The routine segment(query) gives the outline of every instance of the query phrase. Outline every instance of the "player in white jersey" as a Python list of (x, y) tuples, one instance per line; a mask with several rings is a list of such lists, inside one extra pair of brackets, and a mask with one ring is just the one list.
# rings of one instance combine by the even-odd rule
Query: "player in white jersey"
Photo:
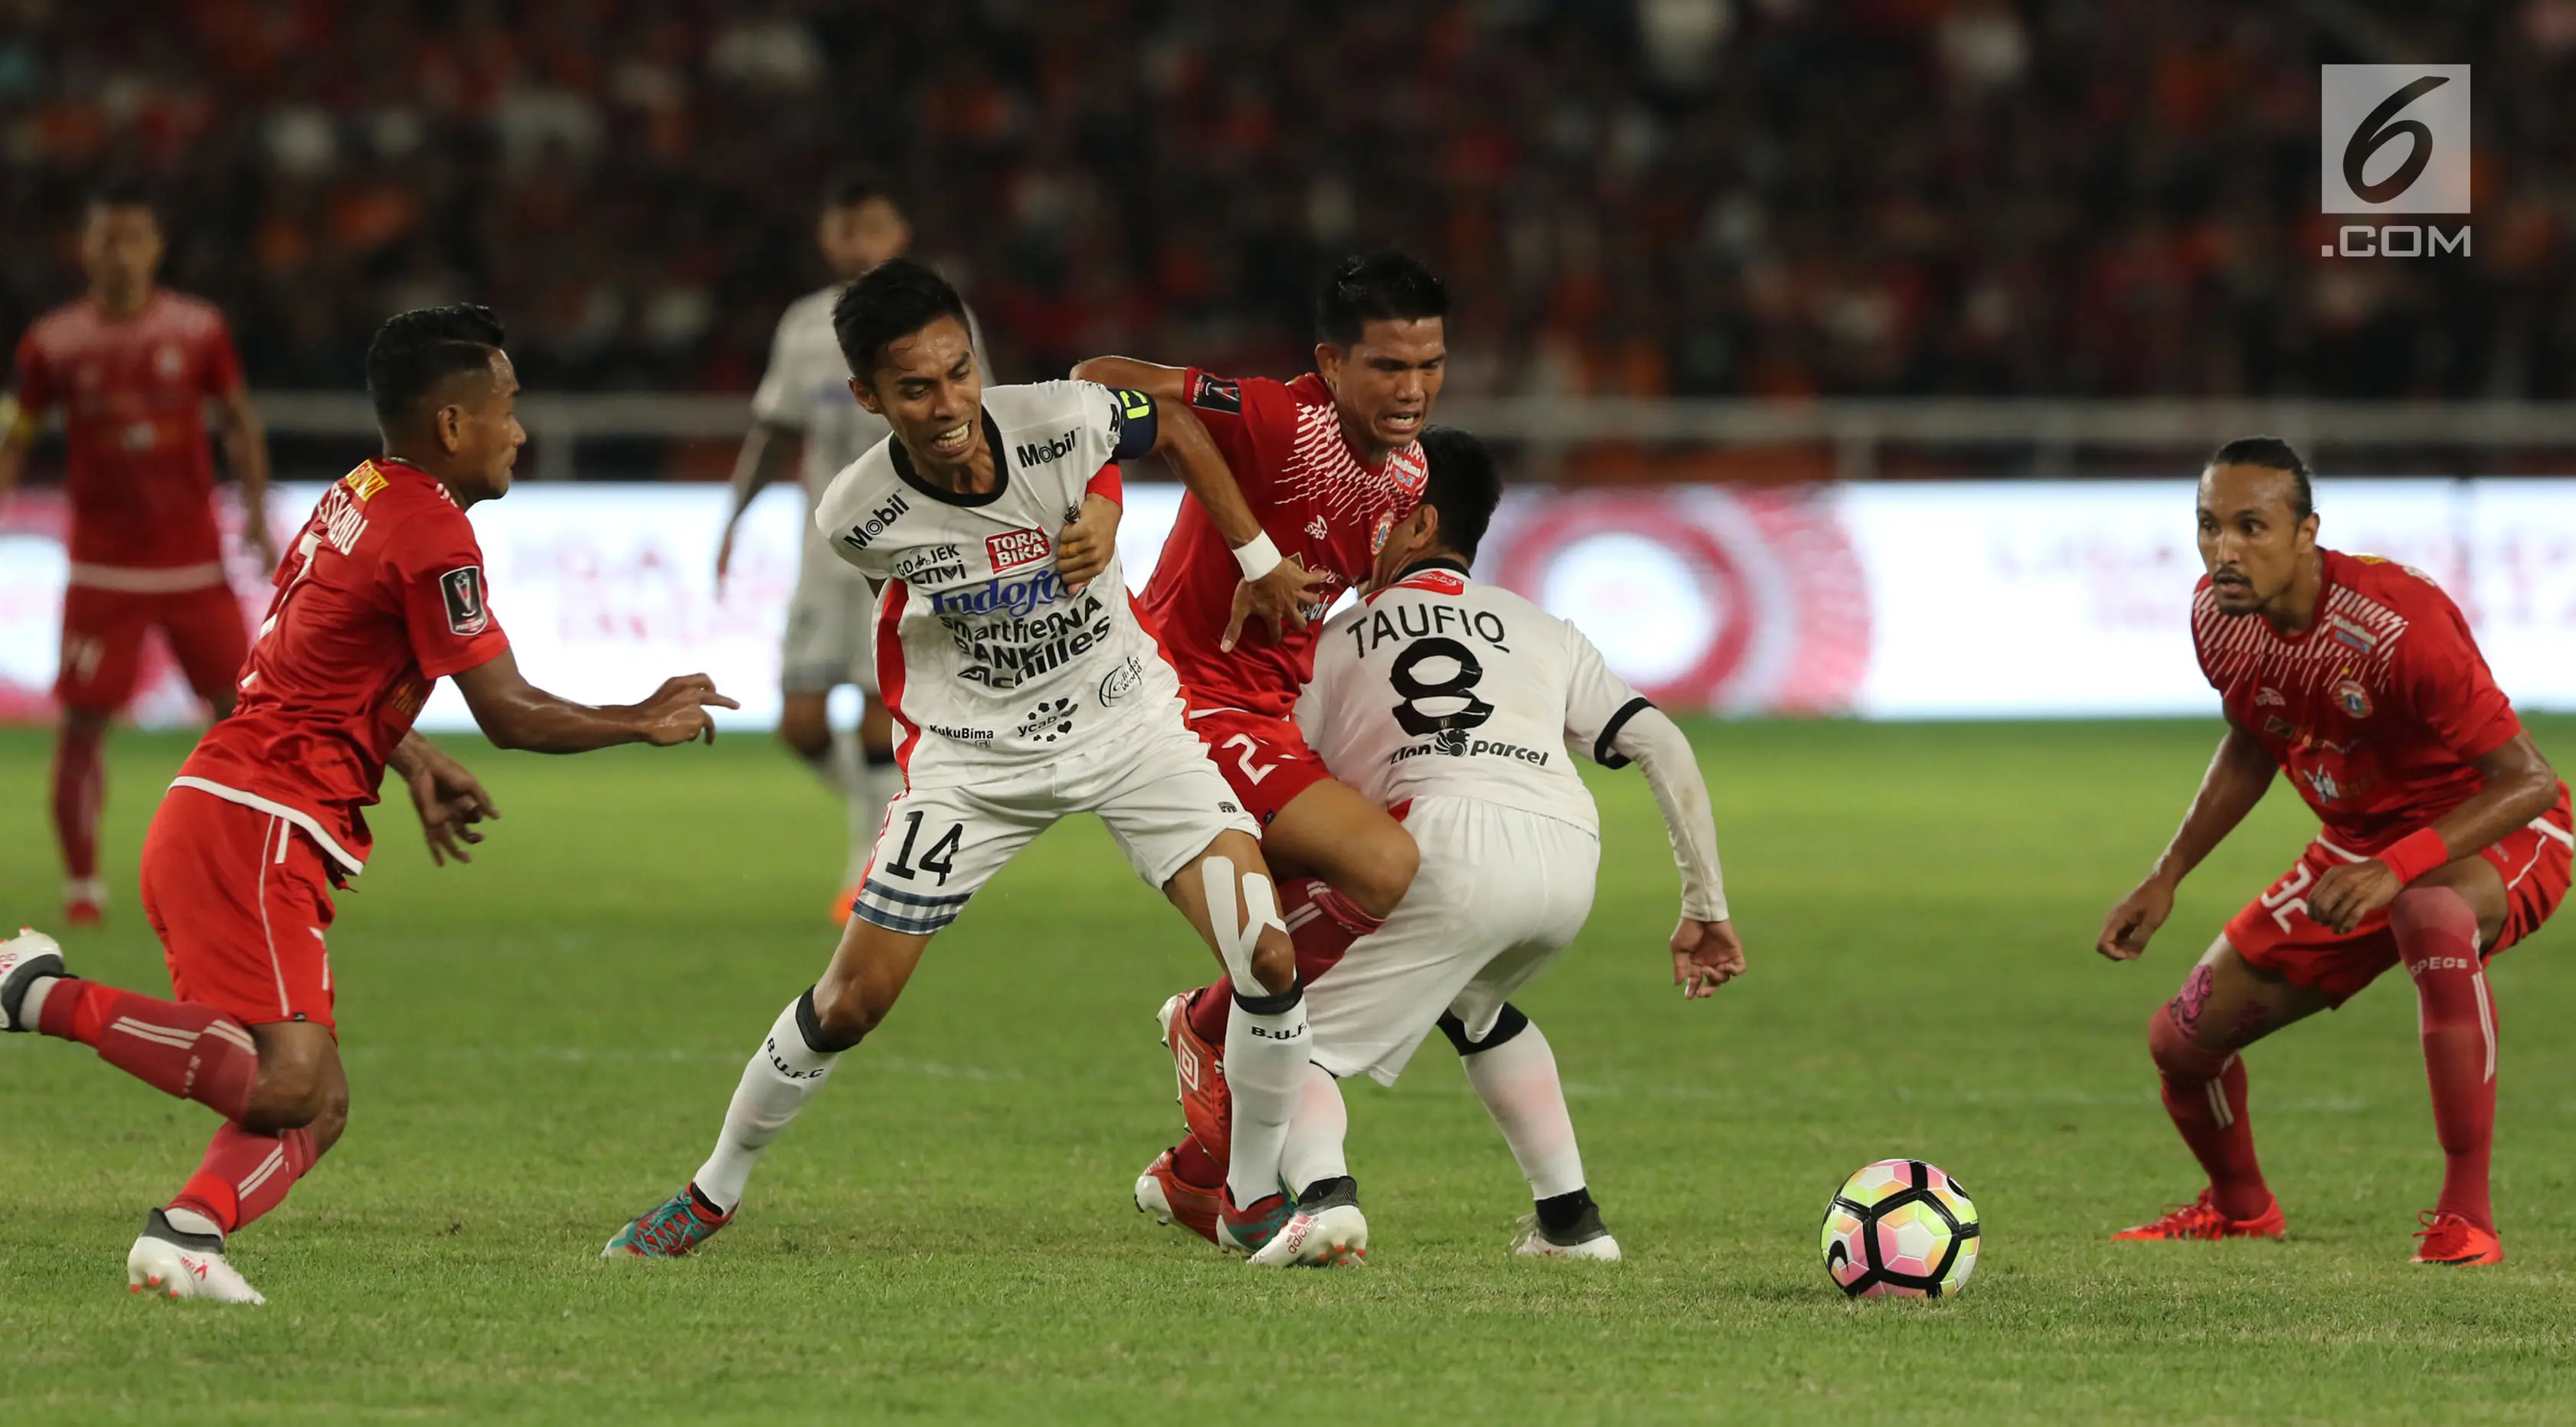
[[(837, 476), (815, 516), (834, 553), (882, 588), (874, 623), (880, 679), (907, 788), (890, 806), (845, 934), (822, 978), (781, 1013), (741, 1078), (714, 1154), (680, 1193), (620, 1231), (605, 1253), (653, 1257), (682, 1255), (733, 1218), (755, 1160), (897, 999), (929, 941), (1020, 848), (1064, 815), (1100, 815), (1140, 875), (1181, 909), (1239, 986), (1227, 1042), (1237, 1107), (1222, 1227), (1245, 1252), (1259, 1248), (1290, 1215), (1277, 1178), (1281, 1146), (1304, 1072), (1307, 1013), (1255, 828), (1183, 719), (1177, 679), (1131, 611), (1115, 550), (1119, 461), (1155, 452), (1196, 475), (1225, 469), (1217, 448), (1187, 409), (1083, 381), (983, 388), (956, 292), (925, 265), (895, 258), (857, 279), (835, 304), (834, 326), (860, 402), (888, 419), (892, 434)], [(1056, 972), (1040, 957), (1027, 970), (1033, 985)]]
[(1617, 676), (1582, 631), (1507, 590), (1470, 580), (1468, 571), (1501, 489), (1490, 455), (1466, 433), (1434, 427), (1422, 437), (1429, 478), (1421, 507), (1393, 527), (1377, 558), (1370, 594), (1326, 625), (1297, 722), (1336, 776), (1400, 815), (1420, 849), (1420, 868), (1405, 899), (1378, 932), (1359, 938), (1308, 995), (1312, 1040), (1308, 1081), (1283, 1154), (1283, 1182), (1301, 1188), (1298, 1213), (1253, 1261), (1332, 1263), (1365, 1244), (1366, 1229), (1342, 1152), (1346, 1119), (1335, 1078), (1364, 1074), (1390, 1085), (1435, 1024), (1448, 1033), (1532, 1187), (1536, 1213), (1516, 1251), (1553, 1257), (1617, 1258), (1586, 1186), (1551, 1047), (1508, 999), (1577, 936), (1591, 911), (1599, 850), (1597, 809), (1572, 760), (1640, 766), (1655, 793), (1682, 877), (1680, 920), (1670, 942), (1674, 982), (1701, 998), (1744, 970), (1744, 951), (1728, 916), (1707, 789), (1690, 745), (1676, 725)]
[[(832, 329), (830, 310), (846, 283), (909, 248), (912, 230), (894, 199), (865, 175), (838, 177), (826, 191), (815, 237), (836, 281), (790, 304), (778, 323), (764, 375), (753, 399), (753, 424), (732, 472), (732, 507), (716, 557), (719, 586), (730, 575), (736, 528), (749, 503), (796, 459), (809, 508), (817, 506), (834, 476), (888, 433), (885, 421), (856, 402)], [(865, 579), (838, 559), (809, 520), (782, 643), (780, 741), (846, 802), (849, 839), (842, 894), (833, 903), (833, 921), (843, 924), (882, 821), (883, 808), (902, 784), (893, 760), (890, 722), (878, 694), (868, 625), (874, 598)], [(856, 685), (865, 699), (856, 739), (835, 735), (828, 718), (829, 696), (842, 685)], [(992, 375), (970, 310), (967, 323), (986, 384)]]

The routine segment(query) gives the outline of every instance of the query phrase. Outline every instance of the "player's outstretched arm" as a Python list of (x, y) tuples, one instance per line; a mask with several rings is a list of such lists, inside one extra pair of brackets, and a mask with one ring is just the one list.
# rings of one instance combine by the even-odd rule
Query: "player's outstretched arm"
[(1072, 379), (1097, 383), (1105, 386), (1142, 391), (1155, 398), (1157, 403), (1186, 403), (1186, 368), (1162, 365), (1122, 356), (1100, 356), (1077, 363), (1068, 374)]
[(2391, 904), (2412, 880), (2452, 860), (2474, 854), (2544, 814), (2556, 801), (2559, 777), (2526, 731), (2518, 731), (2512, 739), (2472, 761), (2485, 780), (2481, 789), (2451, 811), (2372, 858), (2327, 870), (2307, 896), (2310, 917), (2337, 934), (2348, 933), (2370, 914)]
[(447, 860), (471, 862), (465, 846), (483, 841), (482, 834), (473, 830), (473, 824), (500, 816), (488, 794), (470, 771), (416, 731), (407, 734), (387, 758), (388, 766), (405, 781), (419, 815), (434, 863), (443, 866)]
[(1670, 942), (1674, 980), (1688, 1000), (1705, 997), (1747, 969), (1744, 948), (1731, 922), (1719, 859), (1712, 804), (1703, 773), (1686, 735), (1660, 710), (1638, 699), (1625, 719), (1618, 722), (1610, 747), (1621, 760), (1633, 762), (1648, 782), (1662, 815), (1683, 886), (1681, 916)]
[(488, 661), (454, 676), (480, 728), (498, 747), (564, 755), (637, 741), (669, 746), (700, 739), (712, 743), (715, 731), (709, 708), (739, 708), (738, 702), (719, 693), (705, 674), (669, 678), (651, 697), (632, 705), (594, 707), (567, 700), (529, 684), (519, 672), (513, 652), (505, 650)]
[(245, 385), (236, 384), (218, 399), (224, 442), (230, 469), (239, 485), (245, 538), (261, 558), (263, 572), (274, 571), (280, 558), (267, 516), (267, 497), (270, 479), (269, 454), (262, 420)]
[(745, 438), (731, 475), (731, 500), (729, 513), (720, 540), (715, 572), (719, 590), (728, 575), (738, 524), (748, 507), (761, 491), (784, 475), (802, 433), (795, 427), (768, 421), (757, 421)]
[(2170, 914), (2178, 884), (2252, 811), (2267, 791), (2277, 771), (2274, 760), (2254, 737), (2232, 724), (2208, 768), (2186, 816), (2146, 878), (2109, 912), (2095, 949), (2101, 956), (2117, 961), (2135, 960)]

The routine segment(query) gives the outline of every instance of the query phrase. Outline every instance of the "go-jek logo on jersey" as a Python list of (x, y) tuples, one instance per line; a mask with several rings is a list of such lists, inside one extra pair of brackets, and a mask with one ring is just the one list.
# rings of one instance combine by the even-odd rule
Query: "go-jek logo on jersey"
[(1056, 569), (1047, 568), (1024, 575), (993, 579), (978, 585), (933, 594), (932, 613), (946, 617), (1029, 616), (1042, 606), (1053, 604), (1066, 597), (1068, 589)]
[(1015, 449), (1018, 462), (1022, 468), (1031, 468), (1041, 464), (1058, 460), (1072, 453), (1076, 446), (1077, 431), (1070, 429), (1045, 442), (1019, 444)]
[(841, 538), (843, 543), (857, 550), (866, 550), (874, 539), (885, 532), (910, 508), (903, 494), (897, 493), (884, 504), (869, 511), (866, 518), (850, 528)]

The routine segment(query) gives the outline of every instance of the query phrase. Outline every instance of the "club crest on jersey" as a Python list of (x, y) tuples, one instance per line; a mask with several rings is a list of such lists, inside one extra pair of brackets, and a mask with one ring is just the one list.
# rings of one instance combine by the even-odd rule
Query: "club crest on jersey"
[(451, 633), (463, 636), (479, 635), (489, 628), (489, 619), (480, 566), (464, 566), (447, 572), (439, 579)]
[(1239, 384), (1234, 381), (1215, 377), (1203, 371), (1195, 374), (1189, 395), (1189, 404), (1195, 407), (1232, 414), (1240, 413), (1242, 406)]
[(2333, 696), (2337, 705), (2351, 718), (2362, 719), (2371, 716), (2374, 707), (2367, 690), (2359, 681), (2347, 678), (2338, 682), (2333, 689)]
[(2275, 689), (2268, 686), (2259, 687), (2254, 700), (2258, 707), (2283, 707), (2286, 703), (2284, 696)]
[(884, 504), (869, 511), (865, 519), (853, 526), (840, 537), (843, 543), (857, 550), (866, 550), (874, 539), (883, 534), (909, 509), (908, 500), (900, 493), (896, 493)]
[(1390, 534), (1396, 517), (1392, 510), (1380, 512), (1373, 527), (1370, 538), (1370, 550), (1373, 559), (1381, 551)]
[(1023, 528), (989, 536), (986, 542), (988, 556), (996, 575), (1003, 575), (1044, 561), (1052, 552), (1052, 544), (1045, 532), (1031, 528)]

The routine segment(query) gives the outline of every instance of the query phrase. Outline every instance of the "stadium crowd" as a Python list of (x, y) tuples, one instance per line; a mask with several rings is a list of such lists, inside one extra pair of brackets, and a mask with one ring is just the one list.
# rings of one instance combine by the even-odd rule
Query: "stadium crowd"
[[(78, 290), (68, 239), (84, 190), (110, 170), (143, 175), (167, 196), (175, 244), (168, 280), (225, 306), (256, 385), (350, 387), (366, 336), (388, 311), (469, 294), (503, 311), (531, 387), (748, 389), (782, 303), (822, 280), (810, 243), (812, 204), (828, 174), (859, 160), (891, 181), (933, 255), (978, 302), (1004, 374), (1030, 375), (1106, 349), (1287, 371), (1303, 361), (1303, 297), (1325, 256), (1382, 239), (1411, 246), (1448, 272), (1461, 302), (1455, 390), (1496, 393), (2576, 395), (2576, 0), (2440, 5), (2243, 6), (2217, 0), (1341, 0), (1249, 8), (1130, 0), (989, 0), (948, 6), (721, 0), (347, 0), (0, 0), (0, 334)], [(2316, 65), (2410, 57), (2474, 62), (2479, 170), (2473, 259), (2319, 260)]]

